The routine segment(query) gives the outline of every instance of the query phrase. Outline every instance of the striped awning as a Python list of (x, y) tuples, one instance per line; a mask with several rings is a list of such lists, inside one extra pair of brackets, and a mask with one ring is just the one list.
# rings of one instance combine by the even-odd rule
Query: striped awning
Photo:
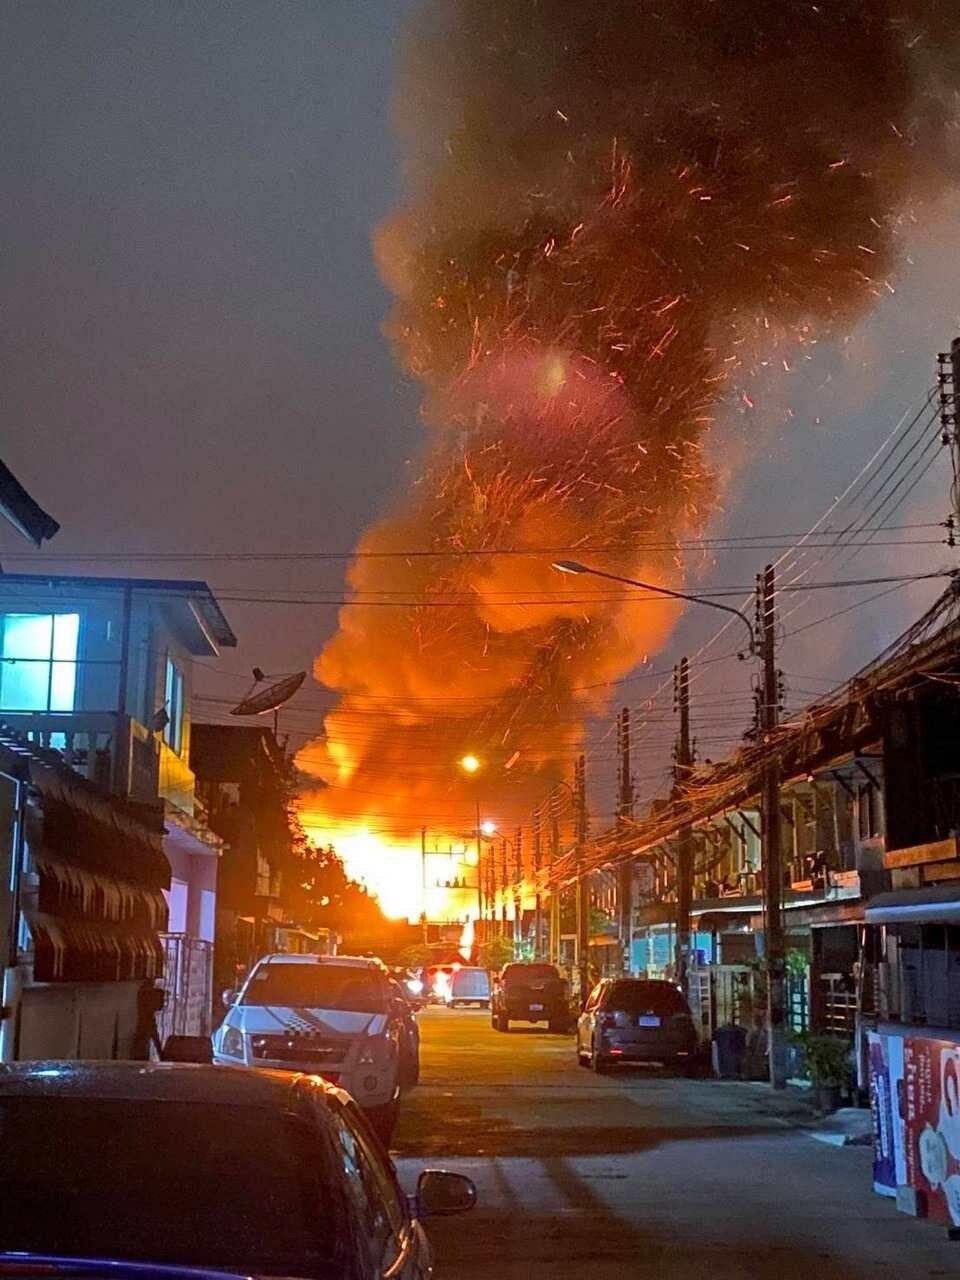
[(128, 981), (160, 977), (163, 972), (164, 954), (162, 942), (155, 932), (125, 929), (31, 913), (28, 922), (34, 945), (34, 982), (83, 982)]

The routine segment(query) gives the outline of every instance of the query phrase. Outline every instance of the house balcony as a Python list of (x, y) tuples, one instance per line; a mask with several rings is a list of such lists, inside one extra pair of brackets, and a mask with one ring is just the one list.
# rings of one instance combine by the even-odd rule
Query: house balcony
[(155, 803), (158, 798), (159, 772), (159, 755), (155, 736), (137, 720), (114, 712), (77, 711), (73, 712), (0, 712), (0, 720), (28, 740), (41, 747), (57, 751), (73, 770), (93, 783), (104, 792), (126, 796), (140, 803)]

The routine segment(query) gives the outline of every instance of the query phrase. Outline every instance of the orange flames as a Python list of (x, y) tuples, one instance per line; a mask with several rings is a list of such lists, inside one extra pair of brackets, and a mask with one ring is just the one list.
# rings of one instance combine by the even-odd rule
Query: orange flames
[[(948, 122), (936, 90), (955, 81), (955, 26), (948, 8), (930, 0), (848, 0), (816, 8), (790, 0), (669, 0), (650, 9), (631, 0), (549, 0), (519, 6), (509, 0), (434, 0), (425, 6), (408, 40), (398, 116), (411, 153), (409, 202), (378, 234), (378, 258), (397, 299), (389, 329), (404, 363), (424, 384), (429, 440), (417, 484), (363, 539), (348, 577), (354, 597), (315, 666), (316, 679), (340, 694), (322, 737), (301, 753), (300, 766), (317, 780), (307, 824), (330, 835), (365, 823), (380, 841), (404, 844), (421, 827), (456, 838), (474, 826), (477, 794), (496, 800), (498, 821), (526, 814), (581, 746), (584, 718), (606, 706), (602, 686), (663, 644), (677, 616), (676, 604), (587, 578), (561, 579), (550, 561), (573, 553), (611, 572), (677, 587), (684, 579), (679, 543), (708, 519), (714, 490), (701, 443), (730, 378), (759, 347), (828, 331), (869, 305), (891, 267), (894, 215), (942, 177)], [(455, 765), (468, 749), (485, 763), (472, 782)]]

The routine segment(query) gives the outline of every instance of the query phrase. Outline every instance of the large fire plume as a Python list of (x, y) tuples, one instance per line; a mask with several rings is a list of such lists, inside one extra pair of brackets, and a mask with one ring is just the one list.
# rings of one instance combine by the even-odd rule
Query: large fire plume
[(405, 42), (397, 117), (407, 148), (408, 201), (377, 235), (382, 273), (397, 297), (388, 331), (406, 368), (422, 381), (429, 436), (417, 483), (362, 540), (348, 580), (356, 595), (315, 666), (316, 679), (340, 694), (321, 739), (303, 750), (300, 765), (325, 785), (305, 799), (311, 825), (333, 831), (367, 821), (383, 833), (470, 827), (475, 782), (459, 776), (454, 762), (466, 749), (510, 772), (515, 813), (524, 812), (573, 756), (585, 717), (604, 706), (603, 682), (624, 673), (663, 642), (676, 618), (676, 606), (586, 578), (562, 579), (549, 566), (563, 553), (587, 559), (609, 571), (676, 586), (684, 580), (679, 541), (703, 528), (715, 491), (703, 454), (704, 433), (743, 367), (773, 345), (808, 341), (852, 322), (884, 288), (894, 264), (897, 218), (936, 192), (951, 168), (958, 26), (950, 5), (910, 0), (542, 0), (431, 0), (418, 15)]

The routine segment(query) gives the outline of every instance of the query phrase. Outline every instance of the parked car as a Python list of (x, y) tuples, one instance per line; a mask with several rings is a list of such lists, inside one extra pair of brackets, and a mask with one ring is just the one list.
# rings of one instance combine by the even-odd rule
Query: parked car
[(487, 970), (479, 967), (461, 967), (453, 971), (443, 998), (446, 1005), (452, 1009), (462, 1005), (475, 1004), (482, 1007), (490, 1007), (491, 987), (490, 976)]
[(413, 1014), (398, 996), (381, 962), (366, 958), (294, 954), (264, 956), (254, 967), (239, 993), (229, 993), (227, 1013), (213, 1037), (214, 1062), (219, 1065), (290, 1069), (312, 1072), (350, 1092), (384, 1141), (388, 1143), (398, 1115), (400, 1093), (412, 1082), (409, 1067), (412, 1046), (409, 1022)]
[(252, 1276), (300, 1277), (309, 1280), (371, 1280), (388, 1273), (400, 1280), (428, 1280), (434, 1258), (419, 1220), (429, 1214), (463, 1211), (475, 1202), (474, 1184), (459, 1175), (433, 1171), (422, 1174), (414, 1198), (402, 1194), (388, 1156), (347, 1093), (314, 1077), (289, 1073), (164, 1064), (40, 1062), (0, 1066), (0, 1124), (6, 1157), (0, 1165), (0, 1203), (4, 1207), (0, 1274), (49, 1275), (55, 1268), (133, 1279), (133, 1266), (195, 1268)]
[(603, 979), (591, 992), (577, 1024), (577, 1054), (579, 1063), (601, 1074), (621, 1062), (654, 1062), (691, 1069), (699, 1062), (698, 1038), (689, 1007), (679, 989), (665, 980), (625, 979)]
[(555, 966), (544, 963), (514, 963), (506, 966), (497, 979), (491, 998), (491, 1013), (492, 1025), (497, 1031), (507, 1032), (511, 1021), (524, 1021), (530, 1023), (547, 1023), (551, 1032), (564, 1033), (570, 1029), (569, 987)]
[(402, 984), (394, 977), (390, 975), (388, 982), (396, 1008), (402, 1020), (404, 1033), (400, 1043), (400, 1082), (401, 1092), (413, 1087), (419, 1082), (420, 1068), (420, 1033), (416, 1013), (418, 1007), (408, 996)]

